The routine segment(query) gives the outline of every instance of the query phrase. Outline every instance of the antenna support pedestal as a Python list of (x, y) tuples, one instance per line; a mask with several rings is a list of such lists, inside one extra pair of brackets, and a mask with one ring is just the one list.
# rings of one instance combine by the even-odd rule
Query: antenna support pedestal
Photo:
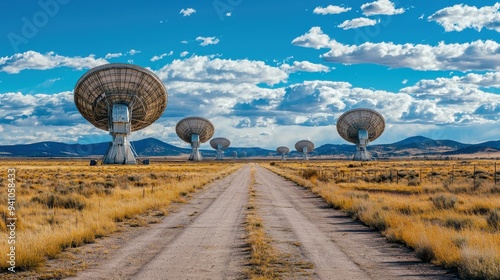
[(302, 151), (303, 155), (303, 159), (305, 160), (309, 160), (308, 151), (307, 147), (304, 147)]
[(222, 145), (218, 144), (220, 145), (217, 145), (217, 151), (216, 160), (223, 160), (224, 153)]
[(130, 143), (127, 138), (130, 133), (130, 123), (129, 110), (127, 105), (121, 104), (113, 104), (111, 118), (110, 133), (113, 137), (113, 141), (110, 146), (104, 158), (104, 164), (135, 164), (136, 162), (135, 156), (132, 150)]
[(369, 143), (369, 138), (368, 133), (365, 129), (361, 129), (359, 130), (358, 131), (358, 139), (356, 152), (354, 156), (353, 160), (362, 161), (367, 161), (371, 160), (371, 156), (369, 152), (368, 152), (366, 148)]
[(366, 150), (366, 146), (357, 146), (356, 152), (354, 156), (353, 160), (358, 161), (369, 161), (371, 160), (371, 156), (369, 152)]
[(191, 136), (191, 140), (192, 152), (189, 157), (189, 161), (201, 161), (202, 159), (202, 157), (198, 149), (199, 149), (200, 144), (199, 135), (197, 134), (192, 134)]

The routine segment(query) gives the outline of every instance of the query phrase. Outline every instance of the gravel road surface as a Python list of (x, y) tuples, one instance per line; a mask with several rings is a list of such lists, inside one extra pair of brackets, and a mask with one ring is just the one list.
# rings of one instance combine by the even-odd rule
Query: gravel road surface
[(422, 262), (408, 249), (401, 245), (388, 243), (382, 235), (354, 221), (343, 212), (333, 209), (319, 197), (310, 192), (256, 164), (249, 164), (225, 178), (215, 181), (193, 196), (188, 204), (183, 205), (163, 219), (161, 223), (145, 228), (143, 233), (128, 241), (124, 245), (105, 256), (99, 264), (80, 273), (72, 279), (245, 279), (244, 269), (248, 266), (248, 252), (245, 248), (245, 234), (244, 223), (252, 168), (255, 176), (256, 206), (257, 213), (262, 217), (265, 230), (278, 252), (287, 258), (283, 265), (295, 265), (301, 268), (291, 268), (281, 276), (286, 279), (459, 279), (454, 273)]

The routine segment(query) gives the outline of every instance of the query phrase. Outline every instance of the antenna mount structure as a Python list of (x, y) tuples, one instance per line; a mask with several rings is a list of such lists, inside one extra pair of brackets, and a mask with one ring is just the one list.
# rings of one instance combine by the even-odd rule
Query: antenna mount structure
[(210, 142), (210, 144), (212, 148), (217, 150), (217, 153), (216, 160), (223, 160), (224, 155), (224, 151), (230, 146), (230, 141), (226, 138), (220, 137), (216, 137), (218, 138), (213, 138)]
[(356, 108), (358, 109), (353, 109), (346, 112), (340, 116), (337, 122), (337, 130), (341, 137), (347, 141), (356, 144), (357, 148), (353, 160), (366, 161), (371, 160), (371, 156), (367, 149), (367, 145), (379, 137), (383, 132), (385, 128), (385, 121), (383, 116), (379, 113), (373, 110), (364, 108)]
[(167, 104), (167, 92), (163, 83), (154, 73), (137, 65), (116, 63), (99, 66), (91, 69), (82, 76), (77, 83), (74, 90), (74, 101), (77, 108), (85, 119), (98, 128), (109, 132), (113, 139), (103, 160), (104, 164), (136, 164), (135, 154), (128, 139), (131, 132), (145, 128), (162, 116)]
[(284, 146), (279, 146), (276, 150), (281, 156), (281, 160), (284, 161), (286, 160), (286, 154), (290, 153), (288, 152), (290, 151), (288, 147)]
[(309, 158), (308, 153), (313, 151), (315, 147), (313, 142), (312, 142), (308, 140), (299, 140), (295, 145), (295, 149), (303, 154), (303, 159), (305, 160), (309, 160)]
[(200, 144), (209, 140), (213, 135), (215, 131), (213, 124), (206, 118), (193, 116), (194, 117), (187, 117), (179, 121), (176, 126), (176, 132), (180, 139), (186, 142), (191, 144), (192, 152), (189, 157), (189, 161), (201, 161), (202, 157), (199, 151)]

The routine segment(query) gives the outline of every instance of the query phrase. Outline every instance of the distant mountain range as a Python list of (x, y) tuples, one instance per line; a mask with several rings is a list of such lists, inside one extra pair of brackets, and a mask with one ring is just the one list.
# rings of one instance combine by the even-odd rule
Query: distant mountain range
[[(451, 156), (465, 154), (500, 152), (500, 141), (491, 141), (478, 144), (466, 144), (450, 140), (435, 140), (421, 136), (415, 136), (390, 144), (372, 145), (368, 147), (373, 157), (383, 158), (394, 157), (435, 156)], [(109, 142), (90, 144), (69, 144), (54, 142), (40, 142), (31, 144), (8, 145), (0, 146), (0, 157), (99, 157), (105, 154), (109, 146)], [(180, 148), (153, 138), (147, 138), (142, 140), (132, 142), (132, 145), (138, 155), (142, 157), (165, 156), (182, 156), (190, 153), (190, 149)], [(311, 156), (330, 156), (351, 158), (355, 151), (355, 146), (351, 144), (326, 144), (316, 148), (312, 153)], [(225, 157), (232, 157), (234, 151), (239, 157), (256, 157), (275, 156), (278, 154), (273, 150), (269, 150), (256, 147), (230, 147), (225, 152)], [(216, 153), (215, 150), (201, 150), (202, 155), (206, 157), (215, 157)], [(292, 151), (289, 156), (294, 157), (301, 156), (298, 152)], [(292, 150), (294, 147), (288, 147)]]

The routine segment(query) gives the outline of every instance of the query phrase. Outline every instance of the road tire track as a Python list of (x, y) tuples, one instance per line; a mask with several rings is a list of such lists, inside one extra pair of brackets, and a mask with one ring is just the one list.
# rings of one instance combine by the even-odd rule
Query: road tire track
[[(288, 244), (297, 244), (299, 249), (294, 251), (280, 243), (282, 250), (293, 251), (297, 258), (313, 263), (314, 277), (321, 279), (459, 279), (456, 274), (432, 265), (424, 263), (415, 257), (409, 249), (400, 245), (388, 243), (380, 233), (354, 221), (342, 211), (332, 209), (324, 200), (305, 189), (258, 165), (255, 174), (257, 194), (260, 199), (257, 207), (269, 234), (272, 239), (278, 241), (286, 240)], [(312, 277), (303, 277), (309, 279)]]
[(98, 266), (89, 268), (71, 279), (217, 279), (232, 279), (241, 278), (241, 268), (246, 260), (244, 249), (244, 230), (242, 226), (244, 215), (244, 207), (247, 202), (249, 178), (249, 167), (245, 166), (232, 174), (224, 178), (211, 183), (193, 197), (189, 204), (183, 205), (163, 219), (161, 223), (153, 225), (142, 234), (128, 241), (124, 246), (104, 257)]

